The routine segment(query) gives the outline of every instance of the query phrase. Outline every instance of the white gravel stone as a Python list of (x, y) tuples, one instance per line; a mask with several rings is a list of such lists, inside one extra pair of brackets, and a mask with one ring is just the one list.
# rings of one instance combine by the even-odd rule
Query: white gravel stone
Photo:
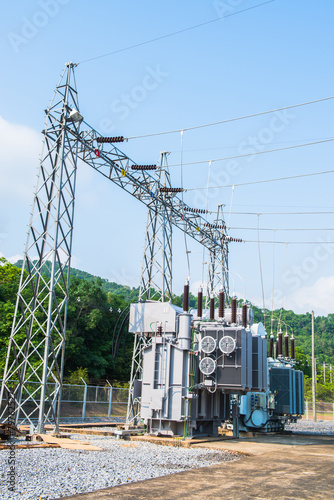
[(303, 433), (304, 434), (334, 435), (334, 421), (324, 420), (318, 420), (314, 422), (310, 420), (300, 419), (297, 423), (293, 424), (286, 425), (285, 429), (292, 431), (297, 434)]
[(14, 493), (8, 490), (7, 478), (9, 450), (0, 451), (2, 465), (1, 470), (1, 500), (19, 499), (23, 500), (34, 499), (55, 499), (79, 493), (94, 491), (99, 489), (165, 475), (227, 461), (236, 460), (238, 456), (228, 453), (202, 449), (190, 449), (161, 446), (150, 443), (123, 441), (103, 436), (83, 435), (72, 435), (73, 439), (88, 441), (102, 448), (101, 452), (62, 449), (57, 448), (23, 449), (15, 449), (15, 456), (16, 484)]

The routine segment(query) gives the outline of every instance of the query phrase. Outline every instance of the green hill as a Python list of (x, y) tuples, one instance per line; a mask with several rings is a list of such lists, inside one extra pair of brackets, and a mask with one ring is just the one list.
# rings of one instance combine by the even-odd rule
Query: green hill
[[(127, 333), (127, 315), (130, 303), (137, 301), (139, 288), (130, 288), (74, 268), (71, 271), (67, 325), (65, 377), (68, 377), (80, 368), (87, 369), (90, 380), (107, 379), (128, 381), (132, 356), (133, 337)], [(0, 263), (0, 375), (3, 372), (13, 317), (22, 261), (12, 265), (1, 258)], [(296, 342), (300, 366), (306, 374), (310, 375), (311, 337), (311, 314), (298, 314), (284, 309), (273, 311), (275, 331), (280, 318), (283, 331), (293, 332)], [(315, 340), (317, 365), (324, 363), (334, 365), (334, 313), (327, 316), (319, 316), (315, 318)], [(268, 333), (271, 329), (271, 312), (265, 310), (265, 321), (261, 309), (253, 306), (255, 321), (264, 321)], [(183, 295), (173, 297), (173, 304), (182, 305)], [(197, 298), (190, 294), (190, 307), (197, 307)], [(47, 263), (42, 271), (46, 276), (50, 276), (50, 267)]]

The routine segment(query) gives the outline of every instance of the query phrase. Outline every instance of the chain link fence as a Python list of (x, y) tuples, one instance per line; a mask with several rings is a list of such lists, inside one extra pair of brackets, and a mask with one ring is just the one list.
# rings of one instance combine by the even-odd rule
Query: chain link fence
[[(315, 404), (316, 418), (319, 420), (334, 421), (334, 402), (323, 402), (317, 401)], [(305, 411), (303, 419), (308, 420), (313, 420), (313, 403), (306, 401), (305, 404)]]
[[(114, 387), (110, 385), (102, 386), (97, 386), (85, 384), (83, 385), (77, 385), (63, 384), (61, 401), (60, 420), (65, 422), (67, 419), (86, 420), (100, 418), (116, 419), (124, 420), (126, 415), (129, 389)], [(23, 392), (22, 397), (23, 408), (26, 414), (30, 414), (35, 407)], [(30, 393), (34, 393), (34, 400), (37, 404), (40, 400), (40, 385), (36, 382), (31, 382)], [(53, 394), (56, 388), (55, 384), (48, 384), (48, 388), (51, 395)], [(37, 411), (30, 415), (30, 419), (38, 419)], [(20, 415), (19, 420), (25, 420), (24, 415)], [(18, 381), (11, 381), (13, 385), (17, 385)], [(1, 411), (6, 404), (3, 400)]]
[[(110, 385), (101, 386), (84, 384), (85, 385), (76, 385), (64, 384), (62, 391), (60, 419), (64, 421), (68, 419), (75, 419), (83, 421), (98, 418), (104, 418), (109, 419), (116, 418), (121, 420), (125, 420), (126, 416), (129, 389), (114, 387)], [(316, 401), (316, 413), (317, 419), (321, 420), (334, 421), (334, 402), (326, 402)], [(312, 402), (305, 401), (305, 412), (302, 419), (309, 420), (313, 420), (313, 407)], [(37, 382), (31, 382), (31, 387), (29, 391), (34, 392), (34, 399), (38, 403), (40, 395), (40, 389)], [(28, 415), (33, 407), (28, 399), (25, 404), (25, 411)], [(51, 395), (55, 390), (55, 384), (48, 384), (48, 388)], [(22, 402), (24, 402), (26, 396), (24, 392), (22, 395)], [(31, 415), (32, 419), (39, 417), (36, 411), (36, 415)], [(1, 411), (7, 402), (3, 401)], [(15, 386), (18, 381), (11, 381)], [(24, 416), (20, 414), (20, 418), (24, 420)], [(36, 383), (36, 390), (33, 390)]]

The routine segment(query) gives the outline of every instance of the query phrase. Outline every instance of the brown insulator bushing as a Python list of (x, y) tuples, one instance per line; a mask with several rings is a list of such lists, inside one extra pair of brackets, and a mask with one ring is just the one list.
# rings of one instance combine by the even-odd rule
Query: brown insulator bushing
[(198, 297), (197, 310), (197, 314), (198, 318), (202, 318), (202, 314), (203, 298), (203, 292), (201, 288), (198, 291)]
[(219, 310), (218, 314), (219, 318), (223, 319), (225, 316), (225, 297), (224, 290), (220, 290), (219, 293)]
[(184, 287), (183, 305), (183, 310), (184, 312), (188, 312), (189, 306), (189, 282), (190, 281), (186, 280)]
[(291, 359), (295, 360), (295, 340), (293, 336), (292, 336), (290, 340), (291, 354)]
[(246, 328), (247, 326), (247, 304), (243, 304), (242, 307), (242, 324), (243, 328)]
[(274, 359), (277, 359), (278, 357), (278, 341), (274, 342)]
[(157, 336), (161, 336), (163, 332), (163, 328), (161, 324), (157, 326)]
[(214, 321), (215, 317), (215, 308), (214, 297), (210, 297), (210, 320), (213, 321)]
[(232, 324), (236, 324), (237, 322), (237, 300), (236, 298), (232, 298), (231, 313), (231, 322)]
[(272, 335), (270, 335), (269, 342), (269, 357), (273, 358), (274, 356), (274, 336)]
[(278, 357), (283, 355), (283, 334), (282, 332), (278, 332), (278, 341), (277, 339), (278, 346), (278, 350), (277, 355)]
[(284, 337), (284, 356), (285, 358), (289, 358), (289, 337), (287, 333), (286, 333)]

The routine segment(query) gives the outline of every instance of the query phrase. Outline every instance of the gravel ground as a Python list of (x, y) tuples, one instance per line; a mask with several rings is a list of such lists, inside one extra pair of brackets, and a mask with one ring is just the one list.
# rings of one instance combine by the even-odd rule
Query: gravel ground
[(132, 442), (91, 435), (87, 436), (81, 435), (72, 435), (73, 439), (84, 440), (102, 448), (101, 452), (60, 449), (56, 448), (40, 449), (15, 450), (16, 489), (14, 493), (8, 490), (7, 478), (9, 450), (0, 450), (1, 470), (1, 500), (18, 499), (54, 499), (73, 494), (93, 491), (99, 489), (165, 475), (196, 468), (238, 459), (236, 455), (228, 453), (210, 450), (177, 448), (157, 445), (150, 443)]
[(303, 420), (299, 420), (296, 424), (292, 424), (286, 425), (285, 429), (290, 430), (297, 434), (303, 433), (304, 434), (309, 434), (318, 435), (316, 434), (325, 435), (334, 435), (334, 421), (324, 420), (319, 420), (316, 422)]
[[(71, 438), (87, 441), (102, 448), (102, 452), (58, 449), (15, 449), (15, 485), (15, 492), (9, 491), (7, 481), (9, 450), (0, 450), (1, 472), (1, 500), (28, 499), (38, 500), (55, 499), (77, 493), (82, 493), (117, 485), (161, 476), (196, 468), (239, 459), (236, 455), (209, 450), (177, 448), (146, 443), (117, 440), (109, 437), (77, 434)], [(295, 433), (334, 435), (334, 421), (311, 421), (301, 420), (294, 424), (287, 425), (285, 430), (291, 430)], [(21, 441), (15, 440), (16, 444)]]

